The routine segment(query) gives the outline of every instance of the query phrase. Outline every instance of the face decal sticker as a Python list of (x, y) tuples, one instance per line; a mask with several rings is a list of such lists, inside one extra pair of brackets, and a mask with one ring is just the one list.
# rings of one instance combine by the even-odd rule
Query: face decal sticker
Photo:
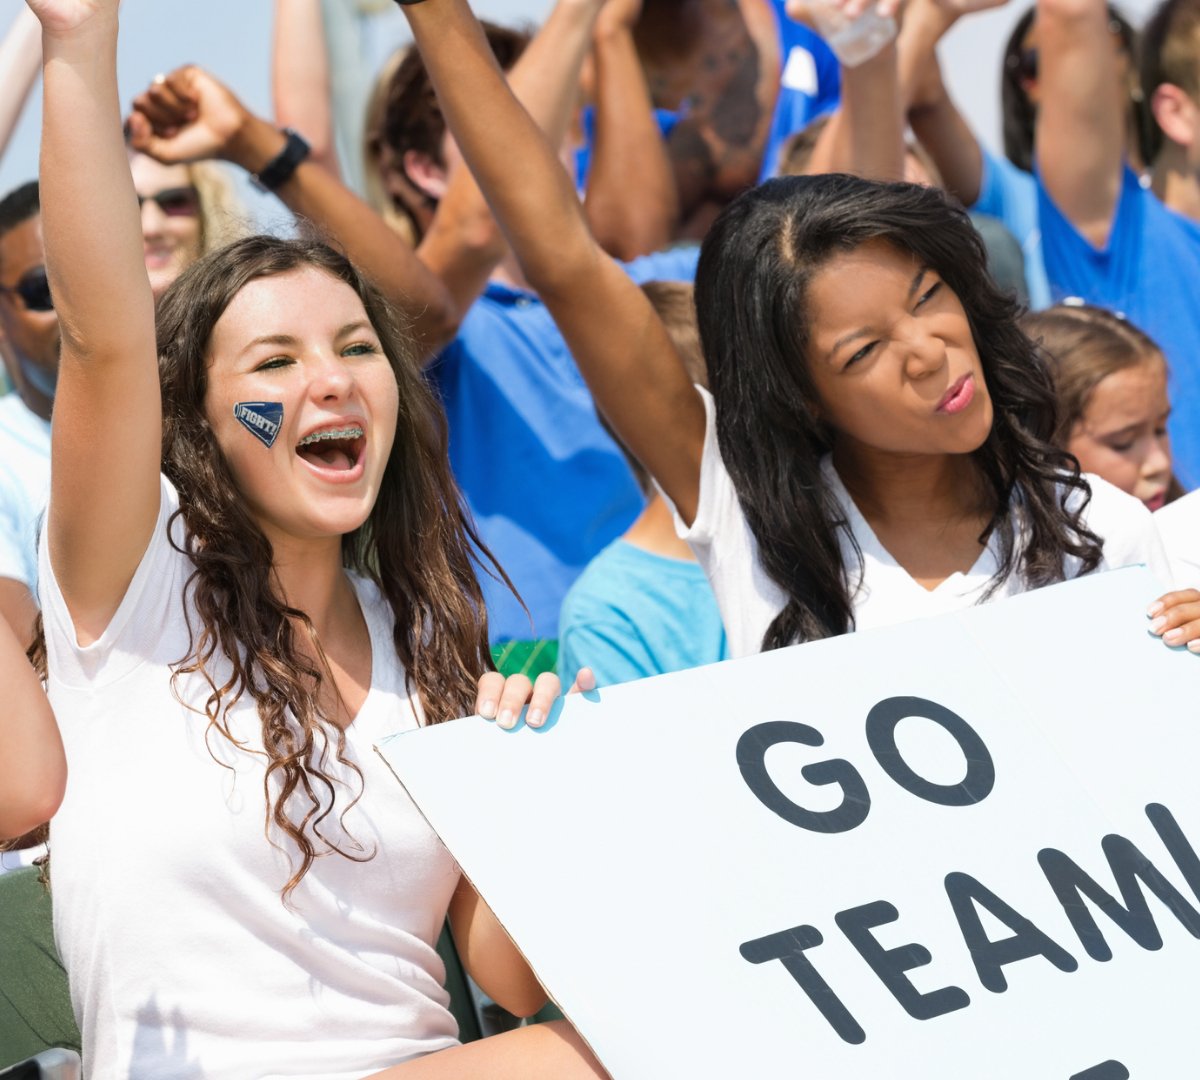
[(234, 405), (234, 417), (254, 436), (268, 448), (272, 446), (277, 437), (282, 425), (283, 413), (283, 404), (276, 402), (241, 402)]

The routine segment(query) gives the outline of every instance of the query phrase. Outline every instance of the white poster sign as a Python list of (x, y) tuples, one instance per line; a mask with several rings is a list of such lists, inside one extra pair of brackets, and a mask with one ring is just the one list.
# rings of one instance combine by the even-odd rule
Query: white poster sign
[(1167, 648), (1147, 633), (1146, 606), (1160, 591), (1145, 570), (1127, 570), (1067, 584), (965, 613), (856, 634), (569, 699), (551, 731), (507, 733), (477, 717), (393, 738), (380, 750), (551, 992), (616, 1080), (688, 1078), (1153, 1080), (1200, 1074), (1194, 1024), (1200, 994), (1200, 657)]

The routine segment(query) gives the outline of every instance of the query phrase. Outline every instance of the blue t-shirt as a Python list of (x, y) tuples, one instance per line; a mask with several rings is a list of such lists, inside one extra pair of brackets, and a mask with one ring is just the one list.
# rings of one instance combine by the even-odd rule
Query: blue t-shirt
[[(531, 613), (528, 617), (506, 587), (483, 572), (480, 576), (487, 605), (492, 641), (556, 637), (560, 605), (569, 586), (594, 556), (629, 527), (645, 503), (621, 451), (599, 424), (590, 392), (548, 310), (534, 294), (492, 282), (466, 316), (457, 335), (428, 368), (448, 416), (450, 462), (484, 542), (510, 576)], [(634, 282), (693, 279), (699, 249), (688, 248), (651, 255), (625, 265)]]
[(1070, 296), (1120, 312), (1161, 346), (1170, 367), (1169, 387), (1172, 409), (1169, 425), (1175, 472), (1186, 488), (1200, 485), (1200, 226), (1169, 209), (1149, 190), (1142, 188), (1134, 172), (1126, 167), (1107, 247), (1099, 251), (1083, 238), (1052, 201), (1041, 183), (1038, 187), (1043, 253), (1054, 300)]
[(995, 155), (981, 144), (982, 172), (979, 197), (969, 209), (999, 219), (1016, 238), (1022, 248), (1030, 307), (1034, 310), (1043, 309), (1051, 304), (1051, 293), (1042, 252), (1042, 240), (1038, 212), (1038, 185), (1034, 177), (1003, 157)]
[(698, 563), (660, 556), (618, 539), (598, 555), (571, 588), (563, 604), (560, 626), (558, 671), (567, 684), (584, 665), (592, 668), (601, 687), (728, 659), (728, 647), (723, 626), (708, 579)]

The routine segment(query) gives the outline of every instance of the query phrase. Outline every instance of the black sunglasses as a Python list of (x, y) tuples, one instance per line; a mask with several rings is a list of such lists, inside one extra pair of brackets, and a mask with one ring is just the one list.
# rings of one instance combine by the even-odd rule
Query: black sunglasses
[(54, 307), (46, 271), (44, 267), (36, 267), (23, 275), (14, 286), (0, 285), (0, 292), (15, 294), (21, 298), (23, 304), (28, 311), (45, 312), (52, 311)]
[(151, 195), (137, 195), (139, 209), (148, 201), (154, 202), (165, 215), (171, 217), (197, 216), (199, 209), (199, 194), (193, 186), (166, 189)]

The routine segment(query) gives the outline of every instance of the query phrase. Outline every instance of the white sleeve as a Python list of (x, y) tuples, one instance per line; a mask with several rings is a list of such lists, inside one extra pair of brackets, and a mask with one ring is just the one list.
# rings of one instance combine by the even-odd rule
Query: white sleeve
[(729, 525), (744, 526), (744, 515), (718, 446), (714, 401), (710, 392), (697, 385), (695, 389), (702, 399), (706, 414), (706, 430), (701, 462), (700, 480), (696, 515), (691, 525), (685, 524), (678, 512), (664, 495), (673, 512), (677, 535), (691, 546), (702, 565), (710, 566), (718, 554), (714, 547), (723, 535), (729, 535)]
[(1195, 491), (1159, 510), (1153, 517), (1173, 567), (1176, 587), (1200, 588), (1200, 491)]
[(1145, 565), (1166, 588), (1173, 588), (1174, 580), (1170, 561), (1152, 514), (1139, 500), (1123, 492), (1097, 476), (1089, 474), (1086, 478), (1092, 489), (1092, 500), (1087, 511), (1087, 525), (1103, 542), (1103, 569), (1115, 569), (1127, 566)]
[(34, 538), (26, 535), (22, 520), (6, 497), (7, 493), (0, 493), (0, 577), (19, 581), (32, 591), (36, 585), (34, 569), (30, 564)]
[[(39, 544), (39, 598), (43, 613), (49, 665), (53, 677), (68, 685), (85, 686), (109, 683), (123, 677), (146, 660), (173, 662), (182, 659), (179, 630), (185, 626), (182, 613), (183, 592), (192, 564), (189, 558), (173, 546), (168, 531), (179, 502), (175, 489), (165, 477), (160, 477), (160, 506), (154, 529), (144, 554), (117, 609), (100, 638), (84, 647), (78, 643), (75, 627), (51, 566), (45, 530)], [(175, 530), (177, 539), (183, 530), (176, 521)]]

